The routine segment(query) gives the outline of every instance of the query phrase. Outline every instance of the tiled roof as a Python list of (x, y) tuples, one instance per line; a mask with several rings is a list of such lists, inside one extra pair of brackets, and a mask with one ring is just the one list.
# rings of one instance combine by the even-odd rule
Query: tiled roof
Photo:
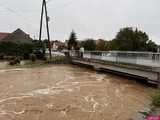
[(0, 40), (1, 40), (8, 36), (10, 33), (0, 32)]

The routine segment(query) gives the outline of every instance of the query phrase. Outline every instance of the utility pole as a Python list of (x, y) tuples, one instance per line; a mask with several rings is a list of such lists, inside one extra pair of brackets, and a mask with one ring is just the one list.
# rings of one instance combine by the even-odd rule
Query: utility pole
[(43, 0), (42, 3), (41, 17), (40, 23), (40, 27), (39, 40), (41, 43), (42, 39), (42, 30), (43, 16), (45, 10), (46, 24), (47, 34), (49, 47), (50, 60), (52, 58), (51, 47), (50, 37), (49, 26), (49, 22), (48, 24), (49, 20), (47, 8), (46, 0)]

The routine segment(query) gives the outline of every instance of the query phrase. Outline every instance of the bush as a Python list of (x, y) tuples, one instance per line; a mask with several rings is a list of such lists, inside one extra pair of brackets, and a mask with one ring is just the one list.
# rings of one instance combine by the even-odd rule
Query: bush
[(45, 53), (45, 48), (42, 42), (38, 41), (34, 41), (31, 43), (18, 43), (6, 41), (2, 41), (4, 42), (0, 42), (0, 59), (13, 60), (13, 55), (15, 59), (15, 56), (22, 56), (25, 60), (30, 58), (30, 54), (34, 53), (36, 55), (37, 59), (44, 59)]
[(35, 54), (30, 54), (30, 57), (29, 57), (32, 62), (34, 62), (38, 59), (37, 58)]
[(0, 51), (1, 53), (5, 53), (6, 56), (23, 56), (23, 54), (28, 54), (32, 53), (33, 45), (32, 43), (19, 43), (3, 41), (4, 42), (0, 42)]
[(155, 106), (160, 106), (160, 92), (156, 94), (157, 95), (152, 96), (152, 104)]
[(24, 60), (28, 60), (29, 58), (29, 54), (24, 53), (23, 56)]
[(33, 52), (31, 53), (34, 53), (36, 55), (37, 59), (44, 60), (45, 56), (45, 45), (42, 43), (44, 42), (36, 41), (37, 40), (33, 41), (34, 47), (33, 48)]
[(20, 64), (21, 60), (21, 58), (19, 57), (17, 57), (13, 60), (18, 64)]
[(9, 63), (9, 65), (15, 65), (17, 63), (13, 60), (12, 59)]
[(18, 58), (20, 61), (25, 59), (24, 58), (23, 56), (19, 56)]
[(0, 58), (1, 60), (4, 59), (5, 54), (4, 53), (0, 53)]
[(20, 57), (17, 57), (15, 58), (8, 63), (11, 65), (13, 65), (20, 64), (21, 60)]

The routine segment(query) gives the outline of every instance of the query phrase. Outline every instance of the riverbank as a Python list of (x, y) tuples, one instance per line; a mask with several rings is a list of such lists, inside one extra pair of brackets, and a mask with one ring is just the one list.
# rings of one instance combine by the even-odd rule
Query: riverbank
[(157, 91), (153, 97), (152, 95), (152, 104), (149, 115), (158, 116), (160, 116), (160, 90), (157, 90)]
[(45, 60), (41, 60), (35, 59), (35, 61), (29, 60), (20, 60), (18, 63), (14, 64), (10, 64), (11, 62), (11, 60), (1, 60), (0, 63), (0, 69), (4, 69), (17, 68), (25, 68), (25, 67), (27, 68), (40, 66), (52, 64), (68, 64), (70, 63), (68, 59), (64, 56), (52, 56), (52, 58), (49, 58), (47, 55)]
[[(129, 120), (143, 120), (148, 117), (159, 117), (160, 115), (160, 94), (158, 89), (158, 91), (154, 93), (157, 93), (152, 96), (150, 101), (152, 102), (142, 110), (138, 112), (136, 116), (132, 119)], [(158, 119), (152, 119), (155, 120), (160, 120)]]
[(154, 106), (150, 106), (146, 107), (142, 110), (137, 113), (137, 115), (130, 119), (128, 120), (146, 120), (144, 119), (148, 116), (152, 116), (157, 117), (155, 116), (160, 116), (160, 107)]

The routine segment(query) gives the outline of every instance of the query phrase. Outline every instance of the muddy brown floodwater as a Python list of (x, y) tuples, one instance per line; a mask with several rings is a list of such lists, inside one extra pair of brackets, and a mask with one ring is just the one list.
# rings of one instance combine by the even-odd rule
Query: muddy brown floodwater
[(32, 68), (24, 68), (8, 69), (0, 70), (0, 120), (127, 120), (136, 114), (137, 111), (141, 110), (145, 106), (150, 103), (150, 96), (154, 90), (154, 89), (141, 84), (137, 83), (133, 80), (128, 79), (105, 73), (106, 74), (99, 74), (91, 70), (70, 65), (54, 65), (52, 66), (47, 66)]

